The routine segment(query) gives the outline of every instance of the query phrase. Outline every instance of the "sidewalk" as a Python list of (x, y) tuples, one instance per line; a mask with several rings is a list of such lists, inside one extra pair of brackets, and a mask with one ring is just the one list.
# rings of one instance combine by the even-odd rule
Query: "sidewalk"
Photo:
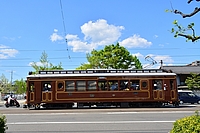
[(4, 101), (0, 100), (0, 107), (4, 106)]

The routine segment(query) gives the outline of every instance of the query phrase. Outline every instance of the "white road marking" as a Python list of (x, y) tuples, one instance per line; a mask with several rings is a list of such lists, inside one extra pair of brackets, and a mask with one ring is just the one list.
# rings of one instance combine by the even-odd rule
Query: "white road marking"
[(47, 124), (106, 124), (104, 123), (109, 124), (121, 124), (125, 123), (123, 124), (132, 123), (172, 123), (176, 121), (94, 121), (88, 122), (82, 121), (84, 122), (79, 121), (81, 122), (19, 122), (7, 123), (7, 125), (32, 125)]
[(154, 112), (150, 112), (146, 111), (148, 112), (108, 112), (105, 114), (137, 114), (135, 113), (140, 114), (157, 114), (170, 113), (194, 113), (194, 111), (160, 111)]
[(33, 115), (37, 116), (42, 115), (48, 116), (49, 115), (66, 115), (81, 114), (90, 114), (88, 113), (93, 114), (137, 114), (135, 113), (140, 114), (156, 114), (171, 113), (175, 114), (178, 113), (190, 113), (194, 114), (194, 111), (164, 111), (150, 112), (146, 111), (148, 112), (87, 112), (79, 113), (81, 112), (75, 113), (47, 113), (49, 112), (43, 113), (34, 113), (28, 114), (30, 113), (24, 114), (5, 114), (3, 115), (12, 116), (16, 116), (20, 115), (23, 116), (21, 115), (25, 116), (29, 115)]

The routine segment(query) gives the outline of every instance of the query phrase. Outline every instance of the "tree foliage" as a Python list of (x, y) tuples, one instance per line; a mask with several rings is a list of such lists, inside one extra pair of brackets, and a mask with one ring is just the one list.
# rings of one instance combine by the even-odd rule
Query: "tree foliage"
[(191, 73), (191, 77), (187, 77), (187, 78), (185, 82), (187, 85), (189, 89), (194, 90), (200, 90), (200, 75), (199, 74)]
[(198, 111), (195, 111), (195, 115), (193, 115), (185, 117), (182, 118), (177, 120), (173, 123), (173, 127), (171, 131), (169, 132), (172, 133), (199, 133), (200, 131), (200, 116)]
[(91, 53), (86, 55), (88, 63), (84, 63), (79, 67), (75, 69), (101, 69), (99, 68), (106, 69), (141, 69), (142, 67), (142, 66), (139, 60), (136, 56), (131, 55), (129, 51), (125, 48), (124, 47), (119, 45), (119, 43), (118, 43), (115, 45), (113, 44), (105, 46), (104, 49), (100, 50), (95, 50), (91, 51)]
[(15, 92), (18, 94), (22, 94), (26, 92), (26, 81), (22, 79), (20, 80), (16, 80), (14, 83)]
[(11, 91), (9, 89), (10, 84), (8, 80), (3, 73), (0, 77), (0, 92), (4, 92), (3, 93)]
[(44, 51), (42, 54), (41, 59), (40, 57), (40, 61), (41, 65), (40, 63), (39, 66), (37, 62), (34, 62), (30, 65), (35, 69), (35, 73), (37, 73), (42, 70), (63, 70), (61, 61), (57, 66), (55, 66), (51, 63), (50, 62), (48, 59), (48, 56), (46, 52)]
[[(179, 37), (177, 36), (185, 37), (186, 39), (186, 41), (190, 41), (195, 42), (200, 39), (200, 36), (196, 35), (195, 29), (194, 26), (195, 24), (192, 22), (187, 25), (187, 27), (185, 27), (179, 24), (177, 20), (174, 20), (173, 25), (174, 23), (174, 28), (171, 29), (171, 31), (174, 35), (174, 37)], [(176, 9), (173, 9), (173, 6), (172, 9), (173, 10), (170, 10), (172, 13), (181, 15), (183, 17), (181, 18), (186, 18), (191, 17), (197, 14), (200, 10), (200, 8), (199, 7), (195, 7), (194, 11), (188, 14), (184, 14), (184, 13)], [(194, 0), (188, 0), (187, 4), (188, 3), (189, 4)], [(199, 2), (200, 0), (196, 0), (196, 2)], [(189, 31), (191, 31), (191, 33), (186, 33)], [(169, 11), (168, 9), (167, 11)]]

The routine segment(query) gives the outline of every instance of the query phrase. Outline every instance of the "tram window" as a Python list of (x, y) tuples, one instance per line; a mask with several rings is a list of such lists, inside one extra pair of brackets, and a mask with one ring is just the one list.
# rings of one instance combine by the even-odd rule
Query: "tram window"
[(155, 80), (153, 81), (154, 89), (155, 90), (162, 90), (162, 80)]
[(142, 81), (142, 88), (147, 88), (147, 82), (146, 81)]
[(43, 83), (43, 91), (51, 91), (51, 87), (52, 87), (50, 83)]
[(88, 84), (88, 91), (96, 91), (97, 87), (96, 89), (96, 81), (89, 81), (87, 82)]
[(128, 80), (121, 80), (120, 83), (120, 90), (129, 90), (128, 87)]
[(75, 85), (74, 81), (66, 81), (66, 91), (74, 91), (74, 85)]
[(140, 85), (139, 87), (140, 81), (138, 80), (131, 80), (130, 83), (130, 89), (133, 90), (140, 90)]
[(98, 81), (98, 90), (107, 90), (106, 86), (107, 88), (107, 86), (106, 82), (107, 83), (106, 81)]
[(31, 83), (30, 86), (30, 92), (34, 92), (35, 88), (34, 83)]
[(76, 87), (77, 91), (85, 91), (86, 89), (86, 81), (76, 81)]
[(113, 81), (109, 81), (109, 86), (110, 90), (114, 91), (118, 90), (118, 81), (114, 80)]
[(63, 83), (58, 83), (58, 89), (63, 89)]
[(174, 90), (174, 81), (172, 80), (170, 80), (170, 89), (173, 90)]

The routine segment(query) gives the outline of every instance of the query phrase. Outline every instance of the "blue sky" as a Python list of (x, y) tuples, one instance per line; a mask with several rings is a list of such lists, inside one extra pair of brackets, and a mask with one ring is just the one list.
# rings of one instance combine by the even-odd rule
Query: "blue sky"
[[(149, 55), (152, 59), (156, 60), (158, 64), (152, 67), (158, 67), (160, 60), (163, 60), (164, 65), (185, 65), (199, 59), (200, 55), (200, 46), (199, 42), (194, 43), (188, 42), (182, 37), (174, 38), (170, 31), (173, 26), (172, 22), (176, 20), (184, 26), (188, 23), (193, 22), (198, 22), (199, 14), (196, 15), (191, 18), (184, 19), (179, 15), (164, 12), (167, 9), (171, 9), (170, 0), (137, 0), (66, 0), (62, 0), (62, 11), (61, 9), (60, 0), (35, 0), (29, 1), (21, 0), (15, 1), (8, 0), (0, 2), (0, 74), (4, 74), (9, 80), (14, 80), (24, 78), (26, 78), (28, 72), (34, 70), (30, 65), (34, 61), (39, 63), (40, 58), (44, 50), (48, 55), (48, 60), (55, 65), (59, 64), (60, 61), (65, 69), (74, 69), (82, 64), (87, 62), (85, 54), (93, 49), (103, 49), (105, 45), (114, 44), (118, 42), (128, 50), (131, 54), (136, 55), (140, 60), (143, 66), (147, 66), (150, 62), (146, 61), (145, 57)], [(188, 5), (186, 0), (171, 0), (173, 8), (188, 13), (192, 12), (198, 4), (195, 1)], [(195, 23), (195, 28), (200, 29), (199, 23)], [(65, 37), (69, 40), (66, 44)], [(200, 34), (198, 30), (196, 34)]]

